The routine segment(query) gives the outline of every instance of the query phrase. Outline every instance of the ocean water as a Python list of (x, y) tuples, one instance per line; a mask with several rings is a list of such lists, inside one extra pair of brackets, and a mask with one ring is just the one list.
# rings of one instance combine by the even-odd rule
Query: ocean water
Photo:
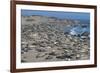
[[(64, 27), (64, 32), (67, 33), (69, 33), (71, 35), (77, 35), (75, 36), (83, 34), (84, 32), (89, 33), (90, 33), (90, 24), (76, 24), (78, 25), (75, 24), (75, 26), (66, 27), (68, 26)], [(66, 35), (67, 35), (68, 34), (66, 34)]]
[(72, 19), (85, 20), (89, 20), (90, 18), (90, 13), (86, 12), (88, 13), (84, 12), (69, 12), (65, 11), (67, 12), (63, 11), (50, 11), (36, 10), (28, 10), (22, 9), (21, 11), (21, 15), (25, 16), (38, 15), (42, 16), (55, 17), (61, 19)]
[(76, 27), (74, 27), (70, 30), (70, 34), (73, 35), (80, 35), (85, 32), (89, 32), (88, 33), (90, 32), (89, 27), (82, 28), (80, 25)]

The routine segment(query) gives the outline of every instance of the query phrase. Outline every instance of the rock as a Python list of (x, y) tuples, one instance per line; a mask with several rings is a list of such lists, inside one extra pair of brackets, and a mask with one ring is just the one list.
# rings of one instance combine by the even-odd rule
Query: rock
[(29, 48), (35, 48), (37, 46), (35, 45), (29, 45)]
[(54, 52), (50, 52), (49, 55), (55, 56), (57, 54)]
[(28, 62), (25, 60), (21, 60), (21, 62)]
[(56, 56), (56, 58), (61, 59), (72, 58), (71, 56), (67, 55), (62, 55), (60, 56)]
[(22, 48), (21, 50), (24, 52), (28, 52), (28, 48)]
[(21, 54), (24, 54), (24, 51), (21, 51)]
[(56, 52), (56, 50), (52, 50), (52, 52)]
[(46, 53), (40, 53), (42, 54), (37, 54), (36, 58), (40, 58), (46, 56), (48, 54)]
[(69, 58), (64, 59), (67, 61), (68, 61), (72, 60)]
[(34, 49), (38, 52), (44, 52), (47, 51), (43, 48), (36, 48)]
[(83, 36), (88, 36), (89, 34), (89, 32), (84, 32), (80, 35)]
[(45, 48), (49, 49), (52, 47), (48, 46)]
[(27, 21), (31, 22), (35, 20), (33, 19), (26, 19), (26, 21)]
[(49, 60), (47, 59), (52, 59), (54, 57), (50, 56), (48, 56), (44, 59)]
[(65, 59), (67, 57), (63, 56), (56, 56), (56, 58), (61, 59)]
[(77, 54), (76, 57), (76, 59), (79, 59), (81, 57), (80, 54)]

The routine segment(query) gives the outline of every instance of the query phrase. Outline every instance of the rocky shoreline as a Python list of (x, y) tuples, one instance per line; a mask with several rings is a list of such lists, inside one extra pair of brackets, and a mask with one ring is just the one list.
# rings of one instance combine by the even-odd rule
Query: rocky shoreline
[[(79, 26), (83, 24), (80, 23), (80, 21), (74, 20), (63, 19), (63, 20), (51, 17), (39, 16), (22, 16), (21, 36), (21, 61), (22, 63), (31, 62), (40, 62), (63, 61), (67, 61), (82, 60), (86, 60), (90, 58), (90, 42), (89, 31), (85, 30), (87, 28), (87, 24), (83, 26)], [(68, 28), (73, 27), (78, 27), (76, 26), (80, 27), (78, 26), (83, 27), (80, 30), (84, 29), (83, 30), (85, 31), (79, 32), (76, 30), (74, 30), (75, 28), (68, 29)], [(72, 29), (73, 29), (75, 33), (73, 35), (72, 33)], [(64, 30), (65, 28), (65, 27), (69, 30)]]

